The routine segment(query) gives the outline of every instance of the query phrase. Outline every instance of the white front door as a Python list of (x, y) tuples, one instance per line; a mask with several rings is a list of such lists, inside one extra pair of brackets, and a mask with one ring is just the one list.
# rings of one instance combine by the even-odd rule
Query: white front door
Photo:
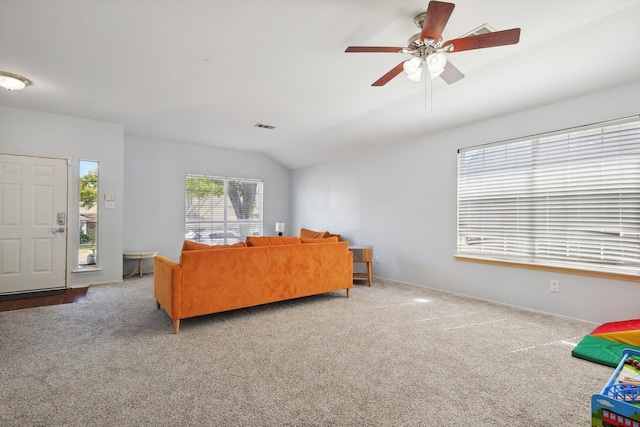
[(11, 294), (65, 288), (67, 274), (66, 261), (67, 257), (68, 199), (68, 161), (64, 159), (47, 158), (5, 154), (0, 154), (0, 294)]

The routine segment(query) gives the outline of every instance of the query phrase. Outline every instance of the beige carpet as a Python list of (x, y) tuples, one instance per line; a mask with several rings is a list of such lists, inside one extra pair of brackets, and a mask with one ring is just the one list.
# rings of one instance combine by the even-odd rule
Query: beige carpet
[(478, 301), (405, 284), (376, 281), (373, 287), (356, 285), (349, 300), (341, 292), (181, 321), (180, 335), (173, 335), (170, 319), (163, 310), (156, 310), (152, 292), (152, 277), (126, 279), (124, 283), (91, 287), (84, 303), (36, 308), (0, 313), (0, 426), (438, 426), (590, 426), (590, 395), (600, 390), (614, 369), (570, 357), (571, 345), (593, 329), (594, 325)]

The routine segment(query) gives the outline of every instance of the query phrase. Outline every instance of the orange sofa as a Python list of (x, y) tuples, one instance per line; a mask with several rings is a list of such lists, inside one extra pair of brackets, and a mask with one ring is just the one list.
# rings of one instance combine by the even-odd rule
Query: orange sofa
[(247, 241), (236, 245), (208, 246), (191, 242), (184, 243), (180, 264), (160, 254), (154, 258), (154, 294), (158, 308), (164, 309), (172, 320), (174, 333), (178, 334), (181, 319), (340, 290), (345, 290), (348, 299), (352, 285), (353, 255), (349, 250), (347, 242), (340, 242), (335, 239), (302, 239), (295, 237), (248, 237)]

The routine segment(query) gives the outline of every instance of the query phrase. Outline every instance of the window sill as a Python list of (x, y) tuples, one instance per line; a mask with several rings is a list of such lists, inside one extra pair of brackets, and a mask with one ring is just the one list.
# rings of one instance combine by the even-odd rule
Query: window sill
[(102, 270), (102, 268), (97, 266), (79, 266), (72, 270), (72, 273), (82, 273), (97, 272)]
[(561, 273), (578, 275), (594, 277), (617, 280), (627, 281), (640, 283), (640, 276), (635, 275), (612, 272), (588, 270), (567, 267), (533, 264), (501, 260), (496, 260), (457, 255), (454, 255), (455, 259), (459, 261), (493, 265), (507, 267), (544, 271), (548, 271)]

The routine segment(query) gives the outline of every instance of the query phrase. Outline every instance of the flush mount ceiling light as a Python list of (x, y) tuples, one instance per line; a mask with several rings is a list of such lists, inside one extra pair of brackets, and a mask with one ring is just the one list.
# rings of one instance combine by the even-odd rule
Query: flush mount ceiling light
[(0, 86), (10, 91), (21, 90), (32, 83), (29, 80), (21, 76), (8, 72), (0, 71)]

